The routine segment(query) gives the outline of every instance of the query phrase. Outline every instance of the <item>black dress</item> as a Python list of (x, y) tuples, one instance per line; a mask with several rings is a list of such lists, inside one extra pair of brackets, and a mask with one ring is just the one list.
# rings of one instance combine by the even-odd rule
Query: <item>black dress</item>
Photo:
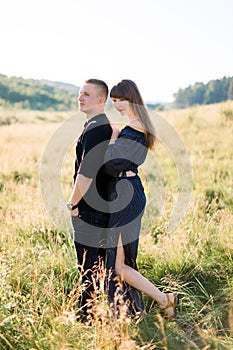
[[(110, 304), (114, 302), (114, 297), (119, 290), (119, 286), (115, 279), (115, 264), (119, 234), (121, 235), (125, 256), (125, 264), (137, 270), (137, 265), (136, 261), (137, 257), (141, 220), (146, 204), (146, 199), (143, 186), (138, 175), (138, 166), (144, 162), (147, 154), (147, 149), (145, 141), (145, 134), (128, 126), (126, 126), (120, 133), (115, 143), (107, 147), (104, 171), (113, 177), (109, 183), (109, 207), (110, 215), (106, 265), (108, 273), (107, 289)], [(144, 307), (141, 292), (124, 282), (123, 289), (119, 292), (123, 292), (124, 298), (130, 301), (129, 306), (130, 310), (133, 314), (142, 313)], [(132, 171), (136, 176), (127, 177), (126, 171)]]

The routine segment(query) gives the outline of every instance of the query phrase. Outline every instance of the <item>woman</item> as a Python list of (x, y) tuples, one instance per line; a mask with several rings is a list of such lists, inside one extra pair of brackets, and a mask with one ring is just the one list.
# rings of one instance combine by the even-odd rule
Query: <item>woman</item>
[(171, 319), (175, 317), (175, 310), (178, 299), (174, 293), (163, 293), (148, 280), (138, 272), (136, 260), (138, 248), (141, 220), (146, 203), (146, 199), (141, 181), (138, 175), (138, 166), (144, 162), (147, 154), (148, 149), (152, 149), (156, 141), (154, 128), (139, 91), (135, 83), (130, 80), (123, 80), (111, 89), (110, 95), (115, 108), (124, 116), (128, 117), (128, 123), (119, 133), (119, 129), (113, 126), (113, 133), (105, 157), (105, 172), (112, 176), (109, 189), (110, 199), (110, 215), (109, 226), (110, 230), (108, 244), (106, 265), (109, 272), (108, 289), (109, 300), (112, 304), (116, 295), (118, 285), (115, 277), (118, 275), (123, 283), (124, 295), (130, 302), (130, 309), (133, 314), (141, 314), (144, 308), (142, 300), (141, 292), (145, 293), (157, 302), (163, 310), (166, 318)]

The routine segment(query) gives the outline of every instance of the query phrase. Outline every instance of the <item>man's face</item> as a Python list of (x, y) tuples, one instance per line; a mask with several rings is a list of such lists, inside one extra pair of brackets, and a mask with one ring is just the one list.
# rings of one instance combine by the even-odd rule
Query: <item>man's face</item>
[(99, 105), (102, 101), (102, 97), (101, 99), (99, 88), (94, 85), (95, 84), (88, 83), (86, 85), (85, 83), (81, 89), (80, 89), (78, 98), (79, 106), (80, 111), (81, 111), (87, 114), (90, 114), (94, 112), (97, 105)]

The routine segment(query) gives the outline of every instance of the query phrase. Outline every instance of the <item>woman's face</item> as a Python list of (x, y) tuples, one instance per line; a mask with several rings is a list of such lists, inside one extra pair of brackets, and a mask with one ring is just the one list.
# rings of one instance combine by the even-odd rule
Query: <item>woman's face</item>
[(119, 98), (112, 98), (112, 100), (113, 104), (117, 111), (121, 113), (121, 115), (125, 116), (129, 116), (132, 112), (132, 109), (128, 100)]

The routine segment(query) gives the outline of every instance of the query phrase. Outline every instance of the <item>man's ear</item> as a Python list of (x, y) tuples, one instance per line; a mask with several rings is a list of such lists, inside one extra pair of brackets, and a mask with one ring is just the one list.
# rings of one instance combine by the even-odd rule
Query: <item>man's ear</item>
[(99, 101), (102, 105), (103, 104), (106, 102), (105, 96), (101, 95), (103, 96), (100, 96)]

